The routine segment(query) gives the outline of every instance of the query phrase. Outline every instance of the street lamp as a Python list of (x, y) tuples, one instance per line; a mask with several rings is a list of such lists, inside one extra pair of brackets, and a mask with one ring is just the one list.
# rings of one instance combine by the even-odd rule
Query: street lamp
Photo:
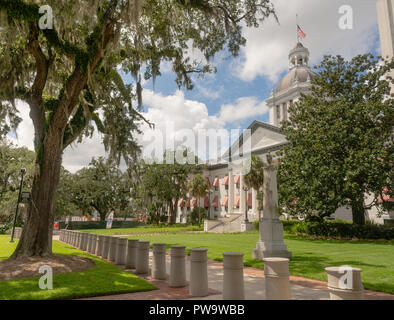
[(248, 217), (248, 192), (249, 188), (247, 187), (243, 187), (243, 191), (245, 191), (246, 197), (245, 195), (246, 200), (245, 213), (245, 220), (243, 220), (247, 223), (249, 222)]
[(21, 202), (21, 198), (23, 183), (23, 179), (25, 172), (26, 174), (26, 170), (25, 168), (21, 168), (21, 179), (19, 191), (17, 202), (16, 210), (14, 220), (13, 226), (10, 243), (12, 243), (14, 242), (13, 237), (14, 239), (15, 224), (16, 226), (17, 217), (19, 206), (20, 200)]

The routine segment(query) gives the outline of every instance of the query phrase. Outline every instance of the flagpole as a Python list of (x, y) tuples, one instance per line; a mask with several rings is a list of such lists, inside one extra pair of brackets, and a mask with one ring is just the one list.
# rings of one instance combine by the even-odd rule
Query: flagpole
[(296, 15), (296, 28), (297, 40), (297, 44), (299, 42), (299, 38), (298, 25), (298, 12)]

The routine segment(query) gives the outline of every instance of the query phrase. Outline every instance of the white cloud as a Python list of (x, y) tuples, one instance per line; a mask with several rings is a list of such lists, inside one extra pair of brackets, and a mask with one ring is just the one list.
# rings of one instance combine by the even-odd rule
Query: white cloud
[[(100, 135), (96, 132), (91, 139), (84, 139), (81, 144), (75, 144), (65, 150), (63, 157), (63, 166), (68, 170), (72, 172), (79, 170), (82, 166), (87, 166), (93, 157), (105, 156), (104, 146), (102, 144)], [(19, 111), (19, 116), (23, 119), (17, 130), (17, 137), (9, 136), (9, 137), (17, 146), (25, 146), (34, 152), (34, 129), (32, 121), (30, 118), (29, 113), (30, 107), (25, 103), (17, 100), (17, 107)]]
[(272, 16), (257, 29), (251, 28), (245, 29), (245, 36), (247, 40), (246, 47), (242, 49), (242, 56), (234, 62), (234, 75), (245, 81), (251, 81), (260, 76), (266, 76), (273, 82), (277, 82), (281, 73), (287, 69), (288, 65), (287, 54), (297, 41), (296, 24), (296, 15), (298, 11), (299, 23), (308, 37), (303, 42), (305, 46), (309, 48), (311, 55), (311, 63), (316, 64), (324, 54), (339, 54), (347, 58), (370, 51), (376, 37), (375, 27), (377, 23), (375, 1), (348, 0), (345, 2), (353, 8), (354, 20), (354, 30), (341, 30), (338, 25), (340, 17), (339, 8), (344, 4), (342, 0), (319, 1), (313, 0), (282, 1), (273, 0), (280, 22), (280, 26)]
[(244, 97), (236, 100), (235, 104), (230, 104), (222, 105), (218, 117), (220, 122), (229, 123), (236, 123), (250, 118), (254, 118), (262, 115), (268, 112), (268, 108), (265, 102), (261, 102), (255, 97)]

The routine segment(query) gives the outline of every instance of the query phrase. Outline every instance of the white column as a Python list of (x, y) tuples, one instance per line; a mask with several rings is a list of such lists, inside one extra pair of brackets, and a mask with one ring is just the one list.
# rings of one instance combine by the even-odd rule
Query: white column
[(150, 244), (149, 241), (138, 241), (137, 246), (137, 250), (136, 269), (136, 273), (139, 274), (148, 274), (149, 272), (149, 248)]
[(229, 179), (228, 184), (228, 214), (233, 214), (234, 210), (234, 182), (233, 169), (229, 167), (229, 171), (228, 175)]
[(325, 268), (328, 278), (328, 287), (330, 294), (330, 300), (364, 300), (364, 291), (361, 276), (362, 269), (349, 267), (343, 266), (345, 267), (331, 267)]
[(153, 250), (152, 271), (152, 278), (158, 280), (166, 280), (167, 276), (166, 271), (166, 243), (153, 243)]
[(196, 297), (203, 297), (208, 296), (209, 292), (208, 285), (208, 280), (207, 257), (207, 249), (202, 248), (190, 249), (190, 284), (189, 291), (191, 296)]
[(266, 300), (290, 300), (291, 298), (290, 288), (289, 259), (285, 258), (278, 258), (275, 257), (271, 258), (265, 258), (264, 261), (265, 289), (265, 296)]
[(241, 214), (245, 214), (246, 202), (246, 193), (243, 189), (244, 185), (245, 187), (244, 179), (244, 175), (242, 174), (240, 174), (240, 212)]
[(186, 247), (184, 246), (179, 245), (175, 245), (171, 247), (171, 256), (170, 279), (170, 287), (182, 287), (186, 286), (186, 272), (185, 259), (186, 253), (185, 251)]
[(243, 253), (226, 252), (228, 253), (223, 253), (223, 267), (224, 271), (223, 286), (223, 300), (244, 300), (245, 298), (244, 290), (243, 259)]
[[(384, 59), (392, 59), (394, 55), (394, 18), (393, 14), (394, 10), (394, 0), (377, 0), (376, 4), (377, 10), (377, 15), (379, 28), (381, 49), (381, 54)], [(394, 75), (394, 71), (391, 71), (390, 75), (393, 77)], [(392, 92), (394, 91), (394, 87), (392, 85)]]
[(117, 248), (115, 262), (118, 265), (124, 265), (126, 264), (127, 244), (127, 238), (118, 238), (117, 241)]
[(135, 269), (136, 265), (137, 249), (137, 247), (138, 239), (128, 239), (127, 249), (126, 268), (127, 269)]

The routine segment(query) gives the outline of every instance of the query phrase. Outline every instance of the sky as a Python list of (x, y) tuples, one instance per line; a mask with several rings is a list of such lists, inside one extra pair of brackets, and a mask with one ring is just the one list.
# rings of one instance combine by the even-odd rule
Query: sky
[[(143, 83), (143, 94), (144, 116), (156, 125), (155, 130), (165, 131), (172, 127), (178, 130), (189, 128), (196, 131), (200, 129), (246, 129), (253, 120), (268, 122), (268, 110), (265, 101), (280, 80), (288, 70), (288, 54), (297, 42), (296, 17), (298, 13), (298, 23), (307, 35), (302, 44), (310, 50), (310, 63), (311, 67), (319, 63), (325, 54), (341, 55), (348, 59), (358, 54), (369, 53), (380, 55), (380, 49), (375, 0), (272, 0), (279, 19), (279, 23), (272, 17), (262, 23), (259, 28), (244, 28), (244, 35), (247, 40), (238, 57), (234, 58), (227, 52), (221, 52), (213, 61), (218, 70), (215, 74), (206, 75), (203, 79), (196, 78), (194, 82), (195, 88), (191, 91), (179, 90), (175, 82), (175, 77), (169, 65), (162, 63), (161, 75), (157, 79), (154, 87), (151, 81)], [(73, 172), (89, 164), (92, 157), (105, 156), (100, 134), (95, 134), (92, 139), (86, 139), (80, 144), (74, 145), (65, 150), (63, 158), (63, 166)], [(34, 132), (28, 113), (28, 106), (19, 102), (20, 115), (24, 119), (17, 131), (17, 138), (11, 137), (18, 145), (26, 146), (33, 151)], [(353, 28), (344, 30), (339, 27), (339, 21), (344, 14), (339, 9), (345, 4), (351, 7), (353, 15)], [(152, 133), (149, 128), (144, 128), (144, 135), (137, 137), (141, 143)], [(199, 53), (190, 51), (190, 55), (200, 59)]]

